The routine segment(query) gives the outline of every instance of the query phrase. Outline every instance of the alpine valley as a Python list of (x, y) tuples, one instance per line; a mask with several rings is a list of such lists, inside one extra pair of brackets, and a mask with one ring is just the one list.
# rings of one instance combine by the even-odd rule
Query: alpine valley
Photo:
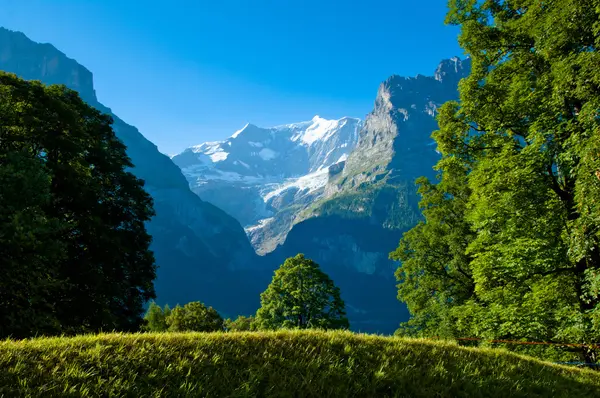
[(413, 78), (392, 76), (380, 85), (373, 110), (364, 121), (347, 117), (336, 120), (326, 120), (316, 116), (309, 121), (262, 129), (249, 123), (222, 142), (208, 142), (189, 148), (171, 159), (182, 169), (194, 192), (235, 217), (244, 227), (256, 251), (265, 257), (269, 269), (277, 267), (286, 258), (301, 252), (319, 263), (341, 288), (353, 329), (374, 332), (391, 333), (408, 315), (405, 306), (397, 301), (394, 274), (397, 264), (387, 258), (391, 248), (395, 248), (403, 233), (415, 225), (421, 219), (414, 180), (420, 176), (435, 178), (432, 168), (438, 157), (431, 133), (438, 128), (435, 119), (438, 106), (457, 97), (457, 86), (460, 79), (469, 73), (470, 61), (453, 58), (440, 63), (433, 76), (419, 75)]
[(63, 84), (77, 91), (86, 102), (113, 117), (116, 134), (126, 145), (134, 166), (132, 172), (146, 181), (145, 189), (153, 196), (156, 215), (146, 226), (153, 238), (152, 246), (159, 269), (155, 284), (159, 303), (175, 304), (198, 300), (214, 307), (224, 316), (250, 315), (259, 307), (260, 294), (267, 286), (275, 269), (288, 257), (301, 253), (317, 262), (341, 289), (352, 330), (391, 334), (408, 315), (405, 305), (398, 301), (394, 271), (398, 265), (388, 258), (403, 234), (421, 219), (414, 181), (419, 176), (435, 177), (432, 167), (439, 158), (430, 134), (437, 129), (436, 112), (441, 103), (457, 98), (457, 82), (469, 73), (470, 61), (453, 58), (442, 62), (431, 76), (402, 77), (393, 75), (379, 86), (373, 109), (364, 120), (348, 117), (329, 121), (316, 115), (312, 120), (267, 128), (248, 124), (223, 141), (202, 143), (170, 158), (163, 154), (134, 127), (121, 120), (96, 99), (91, 72), (49, 44), (35, 43), (21, 33), (0, 28), (0, 69), (30, 80), (39, 80), (47, 84)]

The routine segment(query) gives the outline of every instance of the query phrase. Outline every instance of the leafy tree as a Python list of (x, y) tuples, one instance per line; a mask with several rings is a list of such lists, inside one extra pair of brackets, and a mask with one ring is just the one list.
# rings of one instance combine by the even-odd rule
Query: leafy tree
[[(414, 315), (412, 325), (427, 334), (441, 332), (486, 338), (585, 343), (596, 342), (600, 327), (600, 297), (597, 290), (600, 272), (600, 68), (600, 5), (597, 0), (517, 1), (488, 0), (483, 2), (451, 0), (447, 22), (461, 26), (460, 44), (471, 57), (472, 73), (460, 83), (460, 101), (444, 104), (438, 117), (440, 130), (433, 134), (443, 158), (438, 165), (442, 181), (432, 190), (440, 193), (431, 197), (425, 181), (422, 205), (425, 209), (425, 222), (406, 234), (393, 257), (404, 261), (398, 272), (400, 298), (406, 300)], [(596, 352), (585, 348), (578, 353), (587, 361), (596, 360)], [(552, 348), (539, 355), (557, 355)], [(464, 187), (456, 190), (455, 182), (461, 181)]]
[(349, 324), (345, 311), (345, 305), (341, 297), (339, 289), (327, 275), (321, 271), (318, 265), (314, 261), (305, 258), (303, 254), (287, 259), (275, 273), (271, 283), (261, 295), (261, 306), (256, 315), (256, 321), (259, 328), (265, 329), (288, 328), (300, 328), (347, 329)]
[(191, 302), (183, 306), (176, 306), (166, 318), (166, 322), (168, 326), (168, 331), (179, 332), (188, 331), (211, 332), (224, 330), (224, 322), (222, 318), (213, 307), (206, 307), (202, 302)]
[[(30, 292), (36, 291), (30, 305), (41, 310), (34, 313), (48, 319), (39, 321), (52, 327), (32, 328), (29, 333), (40, 331), (70, 333), (104, 330), (136, 330), (141, 326), (144, 302), (154, 297), (155, 262), (152, 252), (148, 249), (151, 239), (144, 226), (153, 214), (151, 197), (143, 190), (143, 182), (126, 170), (133, 166), (126, 154), (124, 146), (111, 129), (112, 119), (84, 103), (75, 92), (62, 86), (45, 86), (38, 82), (26, 82), (11, 74), (0, 73), (0, 151), (4, 176), (13, 182), (0, 185), (0, 195), (4, 208), (1, 223), (9, 228), (2, 237), (3, 247), (12, 252), (0, 259), (0, 270), (14, 270), (15, 264), (22, 266), (19, 272), (7, 271), (2, 283), (16, 287), (27, 285)], [(27, 316), (28, 312), (14, 313), (24, 307), (11, 304), (12, 300), (2, 300), (0, 313), (12, 313), (11, 317)], [(31, 170), (32, 174), (26, 176), (9, 176), (9, 168), (19, 164)], [(4, 335), (28, 334), (25, 329), (13, 330), (9, 328), (1, 330)], [(34, 180), (40, 182), (40, 193), (33, 193)], [(26, 188), (27, 199), (23, 199), (20, 188)], [(18, 213), (10, 213), (11, 207)]]
[(168, 331), (173, 332), (178, 332), (185, 331), (184, 323), (185, 313), (184, 309), (180, 305), (176, 305), (171, 311), (170, 315), (164, 318), (168, 327)]
[(225, 329), (228, 331), (250, 331), (257, 330), (256, 320), (254, 316), (238, 316), (235, 320), (227, 319), (224, 321)]
[(143, 329), (148, 331), (155, 332), (162, 332), (167, 331), (168, 327), (166, 319), (170, 314), (171, 312), (167, 304), (164, 309), (162, 308), (153, 301), (152, 300), (144, 317), (145, 324)]
[(39, 334), (52, 334), (60, 331), (60, 324), (54, 313), (54, 295), (60, 291), (57, 263), (63, 259), (64, 246), (57, 236), (61, 229), (61, 224), (57, 219), (47, 217), (43, 209), (51, 202), (50, 187), (50, 178), (41, 159), (32, 158), (25, 153), (3, 151), (0, 156), (0, 336), (24, 337)]
[(392, 259), (401, 261), (402, 266), (397, 269), (396, 276), (400, 283), (398, 287), (398, 299), (407, 303), (412, 318), (400, 327), (397, 334), (419, 336), (461, 337), (463, 333), (459, 328), (454, 310), (460, 311), (463, 304), (473, 296), (475, 286), (471, 273), (470, 263), (472, 259), (466, 252), (467, 245), (472, 241), (475, 235), (464, 216), (470, 193), (466, 180), (465, 165), (455, 157), (443, 159), (436, 168), (443, 172), (441, 181), (437, 184), (433, 184), (423, 177), (416, 181), (420, 185), (419, 192), (422, 198), (420, 205), (425, 220), (404, 235), (397, 250), (389, 255)]

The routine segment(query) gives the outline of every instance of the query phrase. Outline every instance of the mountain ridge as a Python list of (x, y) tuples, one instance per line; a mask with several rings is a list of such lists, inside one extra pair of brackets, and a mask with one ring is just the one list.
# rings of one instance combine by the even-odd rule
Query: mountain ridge
[(130, 171), (145, 181), (145, 189), (153, 196), (156, 215), (146, 226), (153, 239), (151, 247), (159, 267), (155, 284), (159, 302), (174, 304), (200, 299), (227, 313), (251, 312), (258, 303), (257, 295), (261, 292), (260, 283), (253, 287), (256, 291), (241, 286), (239, 292), (248, 291), (248, 295), (236, 302), (228, 300), (218, 293), (221, 286), (245, 284), (245, 273), (252, 273), (251, 268), (259, 267), (261, 263), (252, 248), (239, 222), (220, 209), (201, 199), (190, 191), (187, 181), (177, 166), (152, 143), (143, 136), (137, 128), (128, 124), (112, 113), (111, 109), (99, 103), (93, 84), (92, 72), (51, 45), (35, 43), (22, 33), (0, 28), (0, 69), (17, 75), (27, 80), (39, 80), (46, 84), (63, 84), (79, 93), (82, 99), (99, 110), (112, 116), (114, 131), (127, 147), (127, 153), (135, 166)]
[[(321, 194), (326, 182), (329, 167), (345, 160), (357, 141), (361, 120), (357, 118), (324, 119), (317, 115), (309, 121), (285, 124), (264, 128), (248, 123), (225, 140), (207, 142), (189, 147), (171, 159), (179, 166), (195, 193), (234, 216), (245, 228), (257, 252), (263, 254), (271, 251), (284, 240), (289, 224), (287, 216), (291, 207), (303, 205)], [(272, 220), (281, 218), (286, 219), (272, 236), (263, 234), (263, 230)]]

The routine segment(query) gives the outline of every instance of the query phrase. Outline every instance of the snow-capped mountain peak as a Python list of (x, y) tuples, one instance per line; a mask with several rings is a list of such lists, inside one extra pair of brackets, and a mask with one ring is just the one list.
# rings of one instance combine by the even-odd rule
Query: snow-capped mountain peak
[[(244, 176), (281, 176), (285, 178), (298, 177), (327, 167), (336, 162), (343, 155), (347, 156), (357, 143), (359, 127), (361, 123), (360, 119), (346, 117), (336, 120), (324, 119), (317, 115), (310, 121), (282, 125), (269, 128), (262, 128), (248, 123), (229, 138), (223, 141), (206, 142), (189, 148), (172, 158), (184, 171), (193, 169), (194, 178), (202, 178), (213, 179), (219, 171), (235, 172)], [(203, 175), (197, 175), (201, 170)]]
[(246, 123), (246, 125), (242, 128), (241, 129), (236, 131), (231, 137), (232, 138), (236, 138), (246, 129), (250, 126), (250, 123)]
[(339, 128), (346, 124), (349, 119), (329, 120), (321, 118), (317, 115), (312, 120), (310, 126), (303, 131), (300, 131), (292, 137), (292, 141), (299, 141), (309, 146), (318, 141), (325, 141), (337, 132)]
[[(224, 141), (206, 142), (189, 148), (171, 159), (181, 168), (192, 189), (204, 199), (230, 212), (245, 226), (251, 225), (257, 221), (256, 216), (264, 217), (269, 215), (269, 203), (283, 195), (288, 197), (291, 191), (314, 195), (327, 184), (329, 166), (345, 160), (356, 145), (362, 123), (359, 119), (346, 117), (336, 120), (324, 119), (317, 115), (309, 121), (294, 123), (267, 128), (262, 128), (249, 123)], [(233, 198), (228, 195), (237, 190), (258, 207), (253, 210), (244, 206), (252, 216), (248, 218), (229, 210), (229, 205)]]

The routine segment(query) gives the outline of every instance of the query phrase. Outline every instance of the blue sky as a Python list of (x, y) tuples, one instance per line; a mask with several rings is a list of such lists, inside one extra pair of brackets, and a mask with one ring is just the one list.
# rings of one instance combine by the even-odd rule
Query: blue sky
[(51, 0), (0, 0), (0, 26), (23, 32), (35, 41), (50, 43), (92, 71), (99, 100), (127, 122), (134, 125), (164, 153), (174, 154), (191, 145), (225, 138), (248, 122), (265, 127), (311, 119), (316, 114), (330, 119), (346, 116), (364, 117), (372, 108), (379, 83), (392, 74), (413, 76), (419, 73), (431, 75), (441, 59), (464, 54), (457, 44), (457, 28), (443, 25), (447, 0), (211, 0)]

